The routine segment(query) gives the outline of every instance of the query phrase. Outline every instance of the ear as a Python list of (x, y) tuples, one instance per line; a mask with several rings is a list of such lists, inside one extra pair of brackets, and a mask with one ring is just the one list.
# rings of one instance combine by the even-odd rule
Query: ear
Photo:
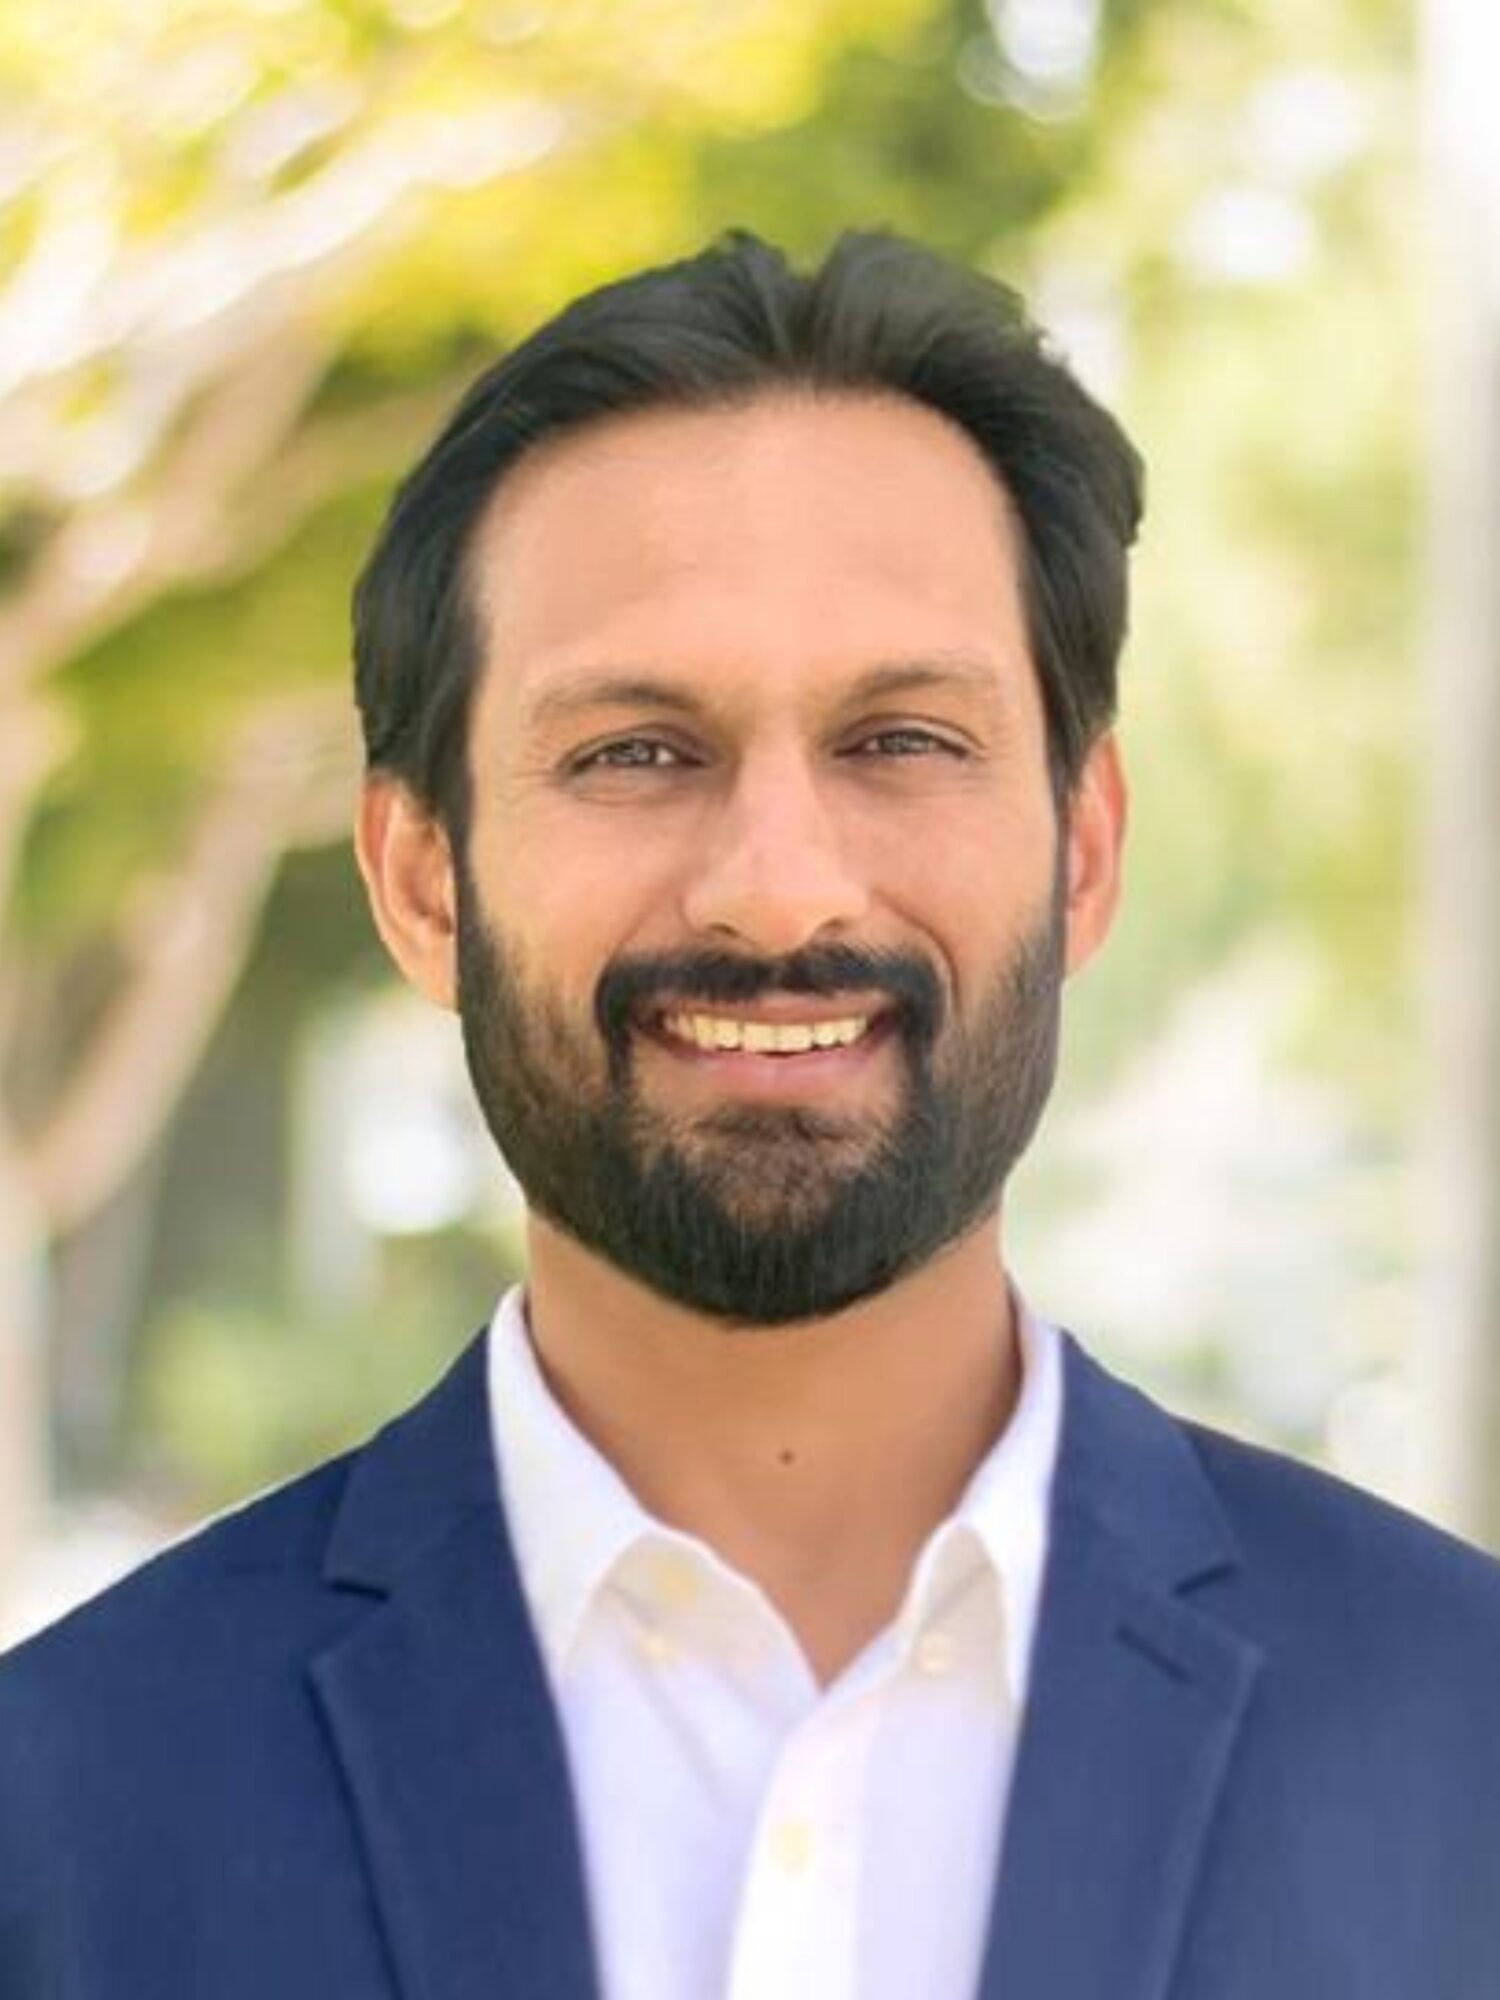
[(361, 795), (356, 830), (356, 853), (378, 931), (401, 972), (420, 993), (441, 1007), (456, 1007), (456, 894), (451, 850), (443, 827), (406, 784), (385, 774), (367, 776)]
[(1121, 888), (1122, 853), (1128, 816), (1128, 792), (1116, 736), (1109, 731), (1093, 744), (1067, 802), (1067, 835), (1066, 969), (1070, 974), (1085, 965), (1106, 938), (1111, 927)]

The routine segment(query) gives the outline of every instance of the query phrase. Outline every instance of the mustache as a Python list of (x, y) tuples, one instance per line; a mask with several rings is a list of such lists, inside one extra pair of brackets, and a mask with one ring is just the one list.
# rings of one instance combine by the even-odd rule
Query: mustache
[(652, 1006), (751, 1002), (771, 993), (826, 997), (853, 990), (881, 994), (890, 1001), (903, 1033), (920, 1044), (931, 1044), (941, 1029), (945, 1008), (943, 989), (931, 967), (913, 955), (838, 945), (807, 948), (771, 961), (725, 952), (630, 957), (612, 962), (600, 977), (595, 994), (595, 1020), (613, 1057), (624, 1057), (631, 1028)]

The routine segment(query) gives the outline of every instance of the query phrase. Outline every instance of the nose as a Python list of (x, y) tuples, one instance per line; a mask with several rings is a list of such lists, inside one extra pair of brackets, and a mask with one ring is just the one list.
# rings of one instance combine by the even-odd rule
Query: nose
[(790, 954), (821, 936), (841, 933), (858, 922), (869, 908), (869, 889), (840, 835), (830, 807), (804, 754), (789, 749), (744, 760), (700, 854), (683, 897), (683, 915), (692, 930), (732, 936), (740, 946), (767, 957)]

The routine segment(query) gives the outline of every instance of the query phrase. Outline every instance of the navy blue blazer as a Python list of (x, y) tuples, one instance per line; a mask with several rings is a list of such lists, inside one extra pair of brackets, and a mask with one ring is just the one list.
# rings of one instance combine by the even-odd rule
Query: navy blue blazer
[[(183, 1543), (0, 1663), (0, 1995), (5, 2000), (591, 2000), (598, 1988), (563, 1742), (516, 1578), (491, 1464), (482, 1338), (426, 1399), (367, 1444)], [(1172, 1419), (1069, 1343), (1053, 1530), (1032, 1681), (982, 1976), (982, 2000), (1500, 2000), (1500, 1566), (1394, 1510), (1288, 1461)]]

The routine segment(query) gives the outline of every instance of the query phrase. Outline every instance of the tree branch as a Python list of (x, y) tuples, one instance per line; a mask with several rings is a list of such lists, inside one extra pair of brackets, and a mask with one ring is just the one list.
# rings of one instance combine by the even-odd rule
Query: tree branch
[(150, 498), (126, 494), (72, 514), (34, 564), (24, 582), (0, 608), (0, 692), (18, 694), (94, 637), (167, 588), (224, 566), (229, 554), (225, 531), (232, 503), (278, 451), (294, 428), (327, 363), (326, 349), (304, 329), (282, 328), (280, 338), (258, 347), (235, 376), (204, 402), (151, 484)]
[(106, 1201), (141, 1159), (190, 1077), (234, 987), (278, 861), (291, 847), (323, 843), (349, 822), (356, 777), (341, 705), (335, 740), (330, 705), (317, 709), (279, 709), (258, 717), (212, 795), (181, 864), (144, 899), (129, 940), (130, 969), (44, 1126), (20, 1140), (21, 1168), (31, 1199), (53, 1236), (73, 1229)]
[[(110, 354), (150, 391), (135, 398), (150, 410), (125, 464), (101, 497), (74, 508), (0, 612), (0, 691), (31, 684), (98, 633), (167, 587), (222, 568), (232, 506), (292, 432), (328, 362), (336, 335), (313, 329), (318, 305), (356, 270), (418, 226), (429, 197), (457, 184), (480, 184), (521, 170), (578, 133), (557, 107), (519, 100), (459, 116), (398, 119), (362, 138), (294, 191), (146, 253), (132, 245), (77, 305), (78, 323), (56, 330), (55, 353), (0, 350), (0, 408), (36, 464), (66, 459), (73, 434), (68, 422), (38, 405), (35, 388)], [(151, 461), (162, 439), (175, 436), (163, 459)]]

